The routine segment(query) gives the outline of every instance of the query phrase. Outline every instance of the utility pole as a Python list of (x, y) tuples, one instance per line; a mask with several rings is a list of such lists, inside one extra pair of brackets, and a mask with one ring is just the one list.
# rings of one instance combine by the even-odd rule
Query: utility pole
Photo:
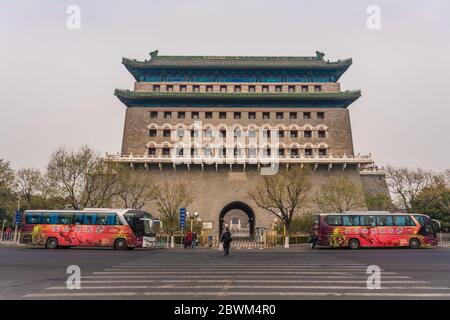
[[(15, 225), (14, 234), (13, 240), (14, 238), (14, 243), (17, 242), (18, 238), (17, 240), (17, 224), (15, 220), (14, 221)], [(21, 198), (19, 193), (18, 197), (17, 212), (20, 212), (20, 208)]]

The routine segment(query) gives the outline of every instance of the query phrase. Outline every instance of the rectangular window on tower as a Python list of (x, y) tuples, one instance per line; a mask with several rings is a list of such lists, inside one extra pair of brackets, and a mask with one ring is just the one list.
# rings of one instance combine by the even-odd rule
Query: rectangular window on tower
[(150, 118), (152, 118), (153, 119), (158, 117), (158, 112), (156, 111), (150, 111)]
[(325, 112), (317, 112), (317, 119), (321, 119), (321, 120), (325, 119)]
[(226, 112), (219, 112), (219, 119), (226, 119), (227, 117), (226, 116)]
[(213, 92), (213, 86), (209, 85), (207, 86), (206, 87), (206, 92)]
[(164, 114), (164, 118), (167, 119), (171, 119), (172, 117), (172, 112), (168, 111), (165, 111)]
[(212, 119), (212, 112), (205, 112), (205, 119)]
[(158, 85), (153, 85), (153, 91), (155, 92), (159, 92), (160, 90), (160, 86)]

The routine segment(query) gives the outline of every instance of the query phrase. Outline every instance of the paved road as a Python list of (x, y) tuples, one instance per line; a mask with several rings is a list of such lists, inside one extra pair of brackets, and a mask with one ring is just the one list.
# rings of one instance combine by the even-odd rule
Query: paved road
[[(107, 250), (82, 249), (50, 250), (35, 248), (10, 248), (0, 247), (0, 299), (173, 299), (387, 299), (450, 299), (450, 248), (440, 248), (415, 250), (403, 249), (375, 249), (354, 251), (322, 249), (312, 251), (304, 247), (292, 249), (234, 250), (229, 257), (224, 257), (217, 250), (209, 249), (188, 250), (184, 249), (122, 252)], [(66, 289), (66, 267), (73, 264), (80, 266), (82, 275), (81, 290)], [(381, 289), (367, 289), (367, 266), (375, 264), (381, 268)]]

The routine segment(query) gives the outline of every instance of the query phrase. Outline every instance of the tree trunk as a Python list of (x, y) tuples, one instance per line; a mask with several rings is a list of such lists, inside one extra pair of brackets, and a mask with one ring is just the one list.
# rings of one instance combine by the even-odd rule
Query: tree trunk
[(287, 234), (285, 237), (285, 241), (284, 248), (289, 248), (289, 237)]
[(290, 226), (290, 221), (287, 223), (285, 223), (285, 234), (284, 232), (285, 239), (284, 248), (289, 248), (289, 242)]

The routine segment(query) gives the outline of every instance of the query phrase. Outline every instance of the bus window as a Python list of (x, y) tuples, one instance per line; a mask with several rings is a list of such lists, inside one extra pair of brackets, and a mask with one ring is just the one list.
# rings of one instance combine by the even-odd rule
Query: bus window
[(45, 212), (43, 213), (42, 224), (57, 224), (59, 223), (59, 219), (60, 215), (59, 213)]
[(415, 215), (414, 217), (416, 218), (421, 225), (422, 226), (420, 232), (421, 234), (426, 235), (430, 235), (435, 233), (432, 222), (429, 218), (421, 215)]
[(376, 226), (376, 220), (375, 216), (359, 216), (360, 220), (360, 225), (363, 226)]
[(384, 215), (382, 216), (377, 216), (377, 225), (380, 226), (393, 226), (393, 217), (391, 216)]
[(395, 225), (398, 226), (415, 226), (415, 224), (413, 220), (412, 220), (410, 216), (396, 216), (394, 217)]
[(82, 213), (75, 213), (74, 216), (74, 223), (77, 224), (83, 224), (84, 214)]
[(92, 213), (85, 213), (84, 216), (84, 224), (87, 225), (94, 225), (96, 224), (97, 216), (96, 214)]
[(342, 216), (332, 215), (330, 215), (326, 217), (325, 220), (326, 223), (331, 226), (338, 226), (342, 225)]
[(342, 218), (344, 227), (345, 226), (358, 226), (359, 224), (359, 216), (343, 216)]
[(38, 224), (42, 223), (42, 213), (26, 213), (26, 223), (29, 224)]
[(115, 225), (116, 223), (116, 214), (114, 213), (108, 213), (106, 214), (98, 214), (97, 217), (97, 224), (104, 225)]
[(72, 224), (73, 222), (73, 214), (71, 213), (62, 213), (60, 216), (60, 224)]
[(103, 225), (107, 225), (107, 215), (105, 214), (97, 214), (97, 223), (95, 224)]

